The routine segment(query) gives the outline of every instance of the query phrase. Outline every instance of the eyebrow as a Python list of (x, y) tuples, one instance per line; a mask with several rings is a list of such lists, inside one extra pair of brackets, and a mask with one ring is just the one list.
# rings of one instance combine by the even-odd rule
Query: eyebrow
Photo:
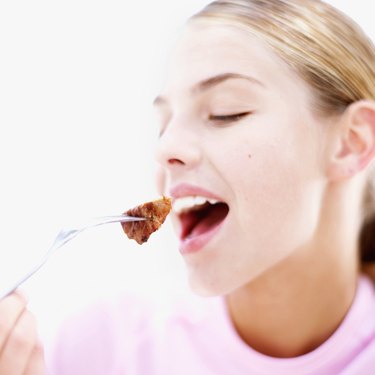
[(195, 86), (193, 87), (193, 91), (199, 91), (197, 92), (205, 91), (221, 83), (230, 79), (243, 79), (257, 85), (264, 86), (261, 82), (253, 77), (246, 75), (235, 73), (224, 73), (209, 78), (204, 80), (200, 82)]
[[(260, 85), (258, 86), (264, 87), (263, 83), (255, 78), (250, 76), (237, 73), (224, 73), (206, 79), (197, 83), (191, 90), (193, 93), (205, 91), (209, 89), (230, 79), (243, 79), (248, 81), (253, 84)], [(153, 103), (155, 106), (167, 103), (167, 101), (163, 96), (157, 96)]]

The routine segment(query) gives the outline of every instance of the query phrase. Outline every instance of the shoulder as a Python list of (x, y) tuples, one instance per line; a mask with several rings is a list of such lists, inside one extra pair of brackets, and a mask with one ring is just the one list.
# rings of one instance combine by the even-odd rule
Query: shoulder
[(204, 327), (208, 330), (207, 320), (213, 323), (212, 316), (218, 301), (191, 296), (186, 296), (157, 301), (150, 300), (127, 294), (112, 300), (102, 301), (69, 318), (62, 326), (53, 347), (48, 350), (48, 361), (47, 365), (51, 374), (67, 374), (71, 375), (88, 373), (92, 374), (151, 373), (146, 371), (140, 371), (138, 366), (153, 366), (157, 368), (163, 368), (171, 353), (178, 346), (193, 342), (197, 339), (198, 327)]
[(356, 346), (356, 350), (351, 360), (343, 373), (344, 374), (362, 374), (369, 373), (368, 371), (375, 368), (375, 285), (373, 279), (363, 274), (361, 281), (361, 300), (359, 306), (362, 312), (362, 315), (360, 315), (357, 324), (357, 330), (353, 330), (354, 332), (350, 340)]
[(348, 364), (342, 372), (342, 375), (368, 374), (373, 373), (372, 371), (375, 369), (375, 336), (373, 336), (368, 340), (361, 346), (359, 351), (355, 357)]
[(149, 319), (153, 312), (152, 304), (144, 299), (130, 295), (122, 295), (121, 297), (111, 300), (102, 300), (78, 312), (66, 319), (59, 329), (53, 345), (46, 350), (48, 374), (67, 374), (71, 375), (80, 374), (108, 374), (121, 373), (116, 369), (119, 364), (119, 358), (129, 351), (126, 345), (137, 340), (148, 331)]

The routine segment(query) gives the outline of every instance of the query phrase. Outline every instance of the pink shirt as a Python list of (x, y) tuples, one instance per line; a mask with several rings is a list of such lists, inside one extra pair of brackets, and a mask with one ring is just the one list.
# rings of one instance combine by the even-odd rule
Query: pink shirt
[(115, 302), (101, 304), (80, 316), (74, 317), (63, 326), (56, 345), (50, 354), (48, 363), (49, 375), (118, 375), (122, 374), (135, 375), (194, 375), (291, 374), (317, 374), (322, 375), (347, 374), (365, 375), (375, 374), (375, 293), (373, 283), (363, 275), (360, 280), (355, 299), (350, 310), (341, 325), (327, 341), (315, 350), (300, 357), (284, 359), (268, 357), (253, 350), (238, 337), (227, 314), (224, 302), (221, 298), (204, 298), (194, 297), (186, 302), (153, 306), (143, 303), (132, 297), (125, 297)]

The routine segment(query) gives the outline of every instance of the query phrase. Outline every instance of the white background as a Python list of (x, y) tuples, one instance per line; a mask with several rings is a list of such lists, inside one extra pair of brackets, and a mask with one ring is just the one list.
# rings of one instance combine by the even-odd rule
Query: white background
[[(98, 0), (22, 1), (1, 1), (0, 6), (0, 253), (0, 289), (19, 278), (48, 248), (61, 226), (85, 218), (119, 213), (141, 202), (158, 197), (153, 182), (154, 167), (153, 150), (157, 137), (157, 127), (152, 116), (151, 103), (162, 82), (165, 60), (176, 36), (187, 18), (209, 2), (201, 0), (118, 1)], [(124, 290), (155, 298), (186, 291), (183, 266), (169, 222), (144, 245), (140, 246), (123, 235), (119, 225), (106, 226), (85, 232), (60, 250), (42, 270), (22, 286), (30, 300), (30, 307), (38, 319), (42, 337), (50, 338), (62, 319), (96, 299), (115, 295)], [(348, 1), (329, 1), (339, 7), (359, 22), (371, 36), (375, 38), (370, 2), (364, 0)]]

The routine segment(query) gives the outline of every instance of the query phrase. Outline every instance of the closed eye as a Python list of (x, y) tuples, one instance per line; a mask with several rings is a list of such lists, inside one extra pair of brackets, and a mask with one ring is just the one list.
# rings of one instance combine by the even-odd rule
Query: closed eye
[(238, 121), (244, 117), (250, 114), (252, 112), (241, 112), (243, 113), (239, 113), (224, 115), (210, 115), (209, 118), (210, 121), (226, 123)]

